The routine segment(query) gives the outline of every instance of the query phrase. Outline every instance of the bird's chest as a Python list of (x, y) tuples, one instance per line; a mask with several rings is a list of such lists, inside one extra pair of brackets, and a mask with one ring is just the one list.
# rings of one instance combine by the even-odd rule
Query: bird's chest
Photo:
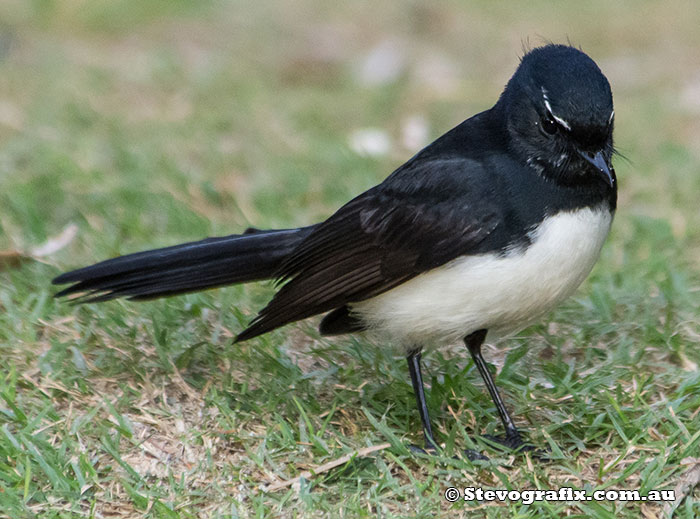
[(458, 340), (475, 330), (485, 328), (497, 334), (512, 332), (532, 322), (571, 294), (590, 272), (599, 254), (610, 227), (612, 215), (607, 208), (587, 209), (563, 212), (547, 218), (529, 233), (529, 246), (511, 250), (503, 254), (484, 254), (460, 257), (443, 266), (423, 274), (379, 296), (357, 305), (356, 310), (377, 328), (406, 342)]
[(587, 208), (569, 212), (562, 212), (546, 219), (530, 233), (531, 244), (526, 248), (514, 250), (500, 257), (492, 257), (485, 261), (480, 261), (474, 258), (465, 258), (462, 264), (455, 266), (464, 276), (464, 283), (461, 288), (466, 289), (468, 285), (481, 288), (487, 295), (477, 306), (491, 321), (483, 323), (495, 331), (507, 332), (527, 325), (570, 295), (589, 274), (598, 258), (612, 221), (612, 214), (606, 208), (594, 209)]

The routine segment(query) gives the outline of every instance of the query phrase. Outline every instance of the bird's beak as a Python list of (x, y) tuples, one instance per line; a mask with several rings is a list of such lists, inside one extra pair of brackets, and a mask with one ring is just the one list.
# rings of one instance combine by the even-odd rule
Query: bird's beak
[(588, 153), (583, 152), (579, 152), (582, 157), (591, 164), (603, 175), (605, 179), (612, 188), (615, 182), (612, 172), (605, 159), (602, 152), (598, 152), (593, 155)]

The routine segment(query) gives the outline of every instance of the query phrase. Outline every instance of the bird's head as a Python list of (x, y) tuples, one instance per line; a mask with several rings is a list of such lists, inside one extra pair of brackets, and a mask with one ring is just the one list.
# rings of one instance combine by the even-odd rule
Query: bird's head
[(576, 185), (605, 182), (612, 189), (616, 181), (612, 167), (614, 114), (611, 88), (606, 78), (594, 61), (581, 51), (570, 46), (550, 44), (530, 51), (523, 57), (519, 67), (505, 89), (499, 104), (505, 111), (510, 140), (515, 151), (528, 164), (542, 174), (563, 184)]

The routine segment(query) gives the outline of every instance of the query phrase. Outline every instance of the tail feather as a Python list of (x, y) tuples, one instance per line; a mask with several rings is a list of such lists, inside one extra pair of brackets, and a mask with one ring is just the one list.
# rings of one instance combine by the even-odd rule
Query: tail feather
[(218, 287), (238, 283), (272, 278), (283, 261), (314, 227), (313, 226), (295, 229), (275, 230), (249, 230), (242, 234), (207, 239), (164, 248), (121, 256), (63, 274), (53, 280), (54, 284), (73, 284), (56, 294), (56, 297), (75, 296), (76, 302), (99, 302), (121, 297), (137, 300), (144, 300)]

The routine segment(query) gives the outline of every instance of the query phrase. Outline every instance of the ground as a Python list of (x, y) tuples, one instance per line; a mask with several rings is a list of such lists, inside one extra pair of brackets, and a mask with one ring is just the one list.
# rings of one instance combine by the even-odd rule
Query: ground
[[(6, 0), (0, 6), (0, 398), (0, 516), (13, 517), (427, 517), (697, 517), (700, 513), (700, 226), (700, 70), (700, 8), (696, 2), (499, 3), (449, 0), (443, 3), (297, 0), (291, 2)], [(270, 297), (274, 286), (264, 283), (145, 303), (115, 302), (77, 307), (53, 299), (50, 279), (62, 271), (124, 253), (258, 227), (287, 227), (314, 223), (383, 178), (427, 141), (494, 103), (525, 48), (549, 41), (575, 43), (591, 55), (610, 79), (615, 99), (619, 210), (599, 264), (577, 294), (540, 323), (511, 340), (485, 350), (510, 411), (535, 445), (549, 448), (549, 461), (497, 452), (478, 437), (501, 432), (493, 405), (463, 346), (457, 344), (425, 356), (428, 397), (442, 454), (421, 459), (405, 448), (422, 439), (405, 360), (358, 337), (320, 338), (313, 319), (236, 346), (232, 339)], [(554, 489), (565, 486), (581, 489), (676, 489), (676, 503), (448, 503), (446, 488)], [(490, 462), (470, 462), (457, 455), (471, 445), (491, 455)]]

